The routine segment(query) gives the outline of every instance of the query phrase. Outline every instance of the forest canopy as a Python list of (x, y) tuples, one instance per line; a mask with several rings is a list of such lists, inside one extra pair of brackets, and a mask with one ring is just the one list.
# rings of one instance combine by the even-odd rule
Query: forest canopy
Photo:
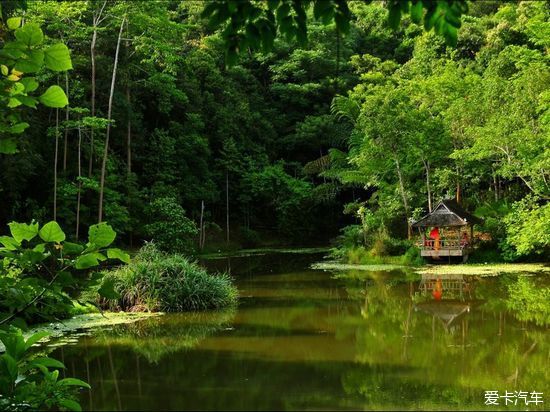
[[(548, 37), (550, 7), (544, 2), (371, 2), (304, 2), (292, 9), (287, 1), (275, 1), (258, 8), (249, 2), (117, 2), (87, 1), (63, 2), (34, 1), (19, 9), (16, 2), (2, 9), (5, 21), (22, 16), (20, 33), (42, 28), (41, 46), (34, 45), (34, 36), (3, 31), (5, 56), (8, 42), (42, 48), (46, 70), (34, 67), (24, 69), (57, 94), (40, 95), (37, 101), (62, 100), (34, 109), (31, 80), (18, 92), (19, 106), (12, 110), (21, 119), (6, 126), (17, 132), (17, 139), (2, 139), (2, 153), (18, 151), (16, 156), (1, 154), (1, 222), (57, 219), (75, 240), (99, 219), (109, 222), (127, 245), (156, 237), (165, 247), (185, 251), (222, 245), (251, 246), (267, 243), (326, 243), (344, 228), (342, 243), (361, 244), (382, 234), (392, 239), (406, 238), (408, 225), (444, 198), (454, 198), (486, 221), (479, 229), (499, 256), (510, 260), (548, 253), (549, 174), (550, 166)], [(61, 57), (70, 52), (70, 67)], [(3, 73), (5, 83), (15, 73)]]

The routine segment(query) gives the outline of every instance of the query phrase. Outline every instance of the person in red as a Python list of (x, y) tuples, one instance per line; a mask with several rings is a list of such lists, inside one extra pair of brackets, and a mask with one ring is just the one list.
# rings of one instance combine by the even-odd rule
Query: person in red
[(438, 227), (434, 227), (430, 232), (429, 237), (434, 240), (434, 247), (433, 245), (434, 250), (439, 250), (440, 248), (440, 236), (439, 229)]
[(469, 242), (468, 234), (465, 232), (463, 232), (461, 240), (461, 247), (463, 247), (463, 248), (468, 246)]
[(441, 300), (443, 290), (443, 286), (442, 282), (441, 277), (438, 277), (435, 284), (433, 289), (432, 294), (435, 300)]

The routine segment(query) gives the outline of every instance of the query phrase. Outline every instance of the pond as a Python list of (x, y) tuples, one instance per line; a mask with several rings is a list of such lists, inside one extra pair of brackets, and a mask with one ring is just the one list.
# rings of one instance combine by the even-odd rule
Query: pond
[[(68, 374), (87, 380), (94, 389), (81, 395), (84, 409), (109, 410), (242, 410), (365, 409), (547, 409), (550, 377), (550, 350), (547, 301), (540, 302), (540, 296), (548, 296), (548, 276), (460, 277), (444, 281), (442, 301), (435, 301), (429, 290), (434, 283), (406, 271), (372, 272), (328, 272), (308, 269), (321, 255), (273, 254), (269, 255), (210, 260), (204, 263), (213, 270), (231, 269), (241, 294), (239, 307), (230, 311), (165, 315), (129, 324), (94, 330), (91, 335), (75, 337), (74, 343), (57, 348), (52, 355), (66, 362)], [(499, 398), (491, 398), (500, 406), (486, 405), (486, 391), (498, 391)], [(506, 391), (514, 394), (506, 404)], [(540, 395), (545, 404), (534, 402)]]

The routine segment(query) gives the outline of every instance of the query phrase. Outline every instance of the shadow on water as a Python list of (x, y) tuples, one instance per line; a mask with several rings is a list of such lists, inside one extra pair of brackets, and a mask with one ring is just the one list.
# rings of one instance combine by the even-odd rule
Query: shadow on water
[[(320, 256), (277, 254), (206, 261), (210, 270), (232, 271), (241, 294), (239, 307), (233, 311), (175, 314), (96, 331), (90, 336), (80, 337), (77, 343), (60, 349), (71, 374), (90, 381), (93, 390), (82, 394), (85, 409), (164, 410), (386, 409), (495, 409), (485, 405), (484, 391), (540, 391), (547, 395), (549, 382), (548, 299), (549, 283), (546, 277), (507, 276), (496, 278), (469, 276), (441, 279), (442, 293), (439, 300), (434, 299), (439, 280), (401, 271), (385, 272), (345, 272), (333, 273), (307, 269)], [(543, 405), (530, 404), (529, 409), (545, 409)]]

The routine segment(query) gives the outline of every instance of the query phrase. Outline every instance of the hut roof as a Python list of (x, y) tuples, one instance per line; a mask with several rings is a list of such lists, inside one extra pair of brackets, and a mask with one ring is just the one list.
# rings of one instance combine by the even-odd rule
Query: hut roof
[(457, 226), (463, 226), (471, 224), (478, 224), (483, 222), (482, 220), (472, 215), (463, 209), (455, 200), (448, 199), (442, 201), (435, 207), (433, 211), (412, 224), (412, 227), (434, 227)]

